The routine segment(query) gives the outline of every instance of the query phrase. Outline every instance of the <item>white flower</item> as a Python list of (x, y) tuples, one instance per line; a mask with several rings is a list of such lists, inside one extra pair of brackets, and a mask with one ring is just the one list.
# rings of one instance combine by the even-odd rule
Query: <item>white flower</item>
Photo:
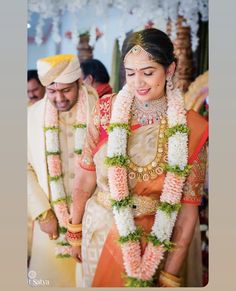
[(75, 131), (75, 149), (78, 150), (83, 149), (86, 133), (86, 128), (76, 128)]
[(168, 119), (168, 123), (169, 127), (172, 127), (179, 124), (186, 124), (186, 112), (184, 108), (184, 99), (179, 89), (175, 89), (172, 93), (172, 91), (168, 92), (168, 107), (167, 111)]
[(59, 244), (61, 242), (65, 242), (65, 234), (60, 233), (58, 238), (57, 241)]
[(134, 222), (132, 210), (129, 205), (128, 207), (123, 207), (118, 210), (115, 208), (113, 208), (113, 212), (115, 219), (116, 224), (119, 232), (120, 236), (126, 236), (132, 233), (136, 230), (136, 227)]
[(48, 152), (52, 152), (54, 153), (59, 151), (59, 141), (58, 132), (54, 130), (47, 130), (46, 133), (46, 149)]
[(127, 133), (126, 129), (119, 127), (115, 127), (109, 135), (109, 139), (107, 153), (108, 157), (112, 157), (121, 155), (126, 156), (126, 151), (127, 137)]
[(52, 201), (54, 201), (60, 198), (65, 198), (65, 194), (62, 178), (58, 179), (60, 180), (54, 181), (50, 181), (50, 187), (51, 191)]
[(152, 229), (152, 234), (153, 234), (162, 242), (165, 240), (170, 240), (174, 225), (175, 225), (175, 223), (177, 215), (177, 211), (172, 212), (170, 216), (165, 212), (160, 210), (158, 210), (155, 217), (155, 221), (153, 226)]
[(168, 161), (169, 165), (173, 166), (177, 165), (182, 169), (187, 165), (188, 155), (188, 150), (186, 146), (187, 145), (188, 137), (186, 133), (177, 132), (177, 133), (170, 137), (168, 141)]
[(124, 85), (120, 92), (117, 95), (116, 99), (114, 103), (112, 114), (110, 122), (112, 123), (117, 122), (128, 123), (129, 119), (129, 114), (134, 97), (128, 85), (126, 85), (128, 84)]

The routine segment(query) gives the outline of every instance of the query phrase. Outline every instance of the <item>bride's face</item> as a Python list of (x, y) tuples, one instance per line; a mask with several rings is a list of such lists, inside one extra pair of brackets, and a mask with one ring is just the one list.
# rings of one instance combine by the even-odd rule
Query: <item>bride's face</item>
[(150, 59), (146, 52), (142, 51), (136, 54), (132, 53), (128, 54), (125, 59), (125, 63), (124, 63), (126, 75), (126, 81), (128, 85), (133, 91), (135, 96), (141, 101), (149, 101), (157, 99), (163, 96), (165, 92), (166, 73), (167, 71), (164, 66)]

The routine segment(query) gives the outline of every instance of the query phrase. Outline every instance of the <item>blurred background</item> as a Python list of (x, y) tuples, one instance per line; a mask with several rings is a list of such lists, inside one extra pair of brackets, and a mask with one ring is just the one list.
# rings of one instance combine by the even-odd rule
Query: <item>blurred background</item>
[(175, 45), (176, 53), (179, 60), (178, 72), (180, 78), (180, 82), (179, 86), (186, 92), (191, 82), (198, 76), (208, 70), (208, 0), (148, 0), (144, 1), (138, 0), (47, 0), (28, 0), (28, 69), (35, 69), (37, 59), (46, 56), (63, 53), (73, 53), (78, 55), (81, 61), (90, 58), (95, 58), (100, 60), (106, 67), (110, 75), (113, 88), (116, 92), (120, 87), (123, 80), (114, 80), (114, 76), (120, 68), (119, 59), (120, 49), (124, 39), (128, 33), (146, 28), (155, 27), (168, 33)]

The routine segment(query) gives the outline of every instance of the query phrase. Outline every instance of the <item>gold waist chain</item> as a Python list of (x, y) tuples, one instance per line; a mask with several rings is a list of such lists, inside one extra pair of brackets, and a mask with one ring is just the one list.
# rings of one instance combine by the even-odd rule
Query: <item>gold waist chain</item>
[[(153, 215), (155, 214), (158, 207), (159, 202), (160, 201), (152, 197), (137, 195), (135, 194), (131, 197), (133, 198), (133, 202), (132, 206), (134, 217), (136, 217), (148, 215)], [(111, 196), (110, 193), (107, 193), (99, 191), (97, 194), (96, 199), (99, 204), (107, 209), (111, 209), (112, 208), (110, 198), (111, 200)]]

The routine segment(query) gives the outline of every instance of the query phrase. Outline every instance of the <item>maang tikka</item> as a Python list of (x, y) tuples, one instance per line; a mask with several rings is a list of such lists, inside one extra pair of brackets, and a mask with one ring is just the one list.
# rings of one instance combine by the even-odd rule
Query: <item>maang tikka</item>
[(126, 62), (127, 56), (131, 54), (135, 54), (136, 55), (142, 53), (140, 52), (144, 52), (150, 59), (153, 59), (153, 56), (149, 53), (143, 48), (139, 45), (135, 45), (135, 46), (131, 48), (125, 56), (124, 60), (124, 64)]

